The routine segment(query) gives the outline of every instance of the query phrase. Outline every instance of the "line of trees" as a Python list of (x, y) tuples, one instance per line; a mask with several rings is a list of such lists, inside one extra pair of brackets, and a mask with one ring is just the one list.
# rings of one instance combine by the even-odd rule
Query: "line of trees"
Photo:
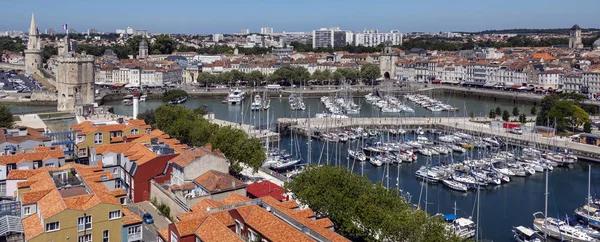
[(5, 50), (11, 51), (14, 52), (20, 52), (24, 51), (25, 47), (25, 46), (20, 38), (13, 38), (5, 36), (1, 37), (0, 38), (0, 53)]
[(203, 108), (199, 108), (194, 110), (189, 109), (182, 105), (170, 105), (166, 104), (155, 110), (148, 110), (142, 113), (138, 114), (137, 118), (142, 119), (154, 128), (157, 128), (186, 144), (192, 147), (199, 147), (209, 143), (212, 145), (213, 149), (218, 149), (225, 154), (231, 163), (229, 168), (232, 174), (239, 174), (242, 169), (242, 163), (252, 168), (256, 172), (262, 165), (266, 157), (264, 148), (261, 144), (259, 139), (250, 137), (246, 134), (243, 130), (229, 126), (220, 127), (216, 124), (211, 123), (201, 116), (207, 111)]
[[(552, 95), (548, 95), (543, 98), (540, 103), (540, 110), (536, 119), (536, 124), (548, 127), (555, 127), (558, 132), (563, 132), (570, 129), (574, 130), (576, 128), (590, 122), (590, 115), (585, 109), (590, 108), (583, 104), (584, 99), (585, 99), (583, 95), (574, 93), (562, 93), (564, 94)], [(590, 109), (587, 111), (594, 111)]]
[(266, 76), (259, 71), (254, 71), (246, 73), (235, 70), (218, 74), (212, 74), (203, 72), (198, 75), (197, 79), (198, 83), (207, 86), (218, 84), (247, 83), (254, 85), (273, 84), (275, 83), (286, 86), (295, 85), (327, 85), (331, 84), (338, 85), (343, 81), (353, 84), (363, 81), (364, 83), (371, 84), (381, 75), (379, 67), (373, 64), (362, 65), (360, 70), (348, 68), (340, 68), (333, 72), (329, 70), (317, 70), (310, 74), (306, 68), (299, 66), (284, 66), (276, 70), (272, 75)]
[(424, 211), (411, 207), (396, 189), (387, 189), (381, 183), (373, 184), (368, 178), (352, 173), (345, 168), (332, 166), (309, 166), (295, 178), (284, 185), (303, 203), (307, 205), (320, 217), (326, 217), (333, 221), (335, 231), (353, 241), (461, 241), (457, 238), (450, 235), (445, 228), (445, 224), (439, 216), (431, 216)]

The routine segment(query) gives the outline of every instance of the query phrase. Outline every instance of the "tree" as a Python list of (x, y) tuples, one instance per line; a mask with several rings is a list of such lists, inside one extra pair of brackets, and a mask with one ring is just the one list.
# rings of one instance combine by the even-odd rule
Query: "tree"
[(502, 117), (503, 121), (508, 122), (510, 119), (510, 113), (506, 110), (505, 109), (502, 113)]
[(583, 132), (587, 133), (591, 133), (592, 131), (592, 127), (591, 122), (585, 122), (583, 128)]
[(527, 122), (527, 118), (525, 114), (523, 113), (519, 115), (519, 122), (524, 124), (525, 123)]
[(499, 107), (498, 106), (495, 110), (496, 117), (497, 116), (501, 116), (502, 114), (502, 109)]
[(0, 127), (5, 128), (12, 128), (14, 124), (13, 115), (9, 107), (5, 105), (0, 105)]
[(261, 82), (263, 82), (265, 78), (261, 71), (253, 71), (247, 74), (246, 75), (246, 81), (250, 82), (251, 83), (255, 86), (257, 85), (255, 84), (261, 84)]
[(155, 120), (155, 116), (154, 109), (149, 109), (143, 112), (139, 113), (138, 113), (137, 117), (134, 118), (139, 119), (146, 121), (144, 122), (149, 125), (154, 126), (156, 122)]
[(167, 90), (163, 95), (163, 99), (162, 97), (163, 102), (169, 102), (174, 101), (182, 97), (188, 97), (188, 93), (186, 91), (178, 89), (173, 89), (175, 90)]
[(410, 204), (400, 195), (396, 189), (387, 189), (380, 183), (374, 184), (367, 178), (350, 172), (344, 168), (333, 166), (309, 166), (293, 180), (285, 184), (285, 188), (294, 193), (301, 203), (307, 205), (320, 217), (328, 217), (335, 225), (338, 233), (353, 241), (458, 241), (458, 238), (451, 236), (446, 232), (444, 223), (439, 216), (433, 217), (421, 210), (411, 208)]
[(375, 79), (376, 79), (381, 76), (379, 67), (372, 64), (366, 64), (361, 67), (360, 76), (364, 79), (370, 81), (373, 86), (373, 84)]
[(338, 83), (345, 79), (345, 71), (344, 73), (343, 69), (337, 69), (336, 71), (332, 73), (332, 80)]
[(534, 105), (531, 109), (530, 114), (534, 116), (537, 114), (537, 110), (535, 106)]
[(149, 49), (150, 53), (155, 54), (172, 54), (175, 49), (176, 45), (175, 41), (168, 36), (168, 35), (163, 34), (155, 37), (155, 41), (151, 44)]
[(236, 83), (245, 81), (245, 73), (241, 72), (237, 70), (231, 70), (230, 73), (232, 76), (232, 80)]
[(514, 106), (516, 107), (513, 107), (512, 114), (514, 116), (519, 116), (520, 111), (518, 107)]
[(496, 118), (496, 114), (494, 110), (492, 108), (492, 111), (491, 109), (488, 115), (488, 116), (490, 119), (494, 119)]
[(205, 72), (200, 72), (197, 78), (197, 81), (200, 83), (204, 83), (206, 87), (210, 86), (212, 84), (216, 83), (218, 78), (216, 75)]

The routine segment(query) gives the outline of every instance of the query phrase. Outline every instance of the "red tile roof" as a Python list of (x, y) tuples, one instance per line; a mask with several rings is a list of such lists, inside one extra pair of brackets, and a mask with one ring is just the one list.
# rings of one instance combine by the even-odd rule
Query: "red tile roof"
[(248, 194), (252, 196), (252, 197), (261, 198), (266, 196), (270, 196), (280, 201), (287, 200), (285, 196), (284, 197), (285, 190), (281, 187), (267, 180), (264, 180), (260, 182), (255, 182), (251, 184), (248, 184), (246, 188)]
[(194, 179), (194, 182), (202, 187), (212, 193), (226, 190), (244, 188), (246, 184), (232, 176), (228, 174), (217, 171), (211, 170)]

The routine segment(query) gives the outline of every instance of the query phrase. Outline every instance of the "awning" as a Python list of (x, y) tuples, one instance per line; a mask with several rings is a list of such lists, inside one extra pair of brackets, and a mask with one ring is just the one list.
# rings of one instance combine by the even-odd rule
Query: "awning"
[(511, 89), (518, 89), (522, 86), (518, 85), (515, 85), (511, 86)]
[(439, 83), (442, 81), (438, 79), (435, 80), (434, 79), (432, 83)]
[(464, 82), (463, 85), (479, 86), (482, 86), (486, 83), (480, 82)]
[(125, 83), (117, 83), (112, 85), (115, 87), (122, 87), (127, 84)]
[(526, 90), (530, 88), (523, 86), (518, 88), (520, 90)]
[(496, 83), (486, 83), (482, 86), (487, 87), (492, 87), (496, 85)]

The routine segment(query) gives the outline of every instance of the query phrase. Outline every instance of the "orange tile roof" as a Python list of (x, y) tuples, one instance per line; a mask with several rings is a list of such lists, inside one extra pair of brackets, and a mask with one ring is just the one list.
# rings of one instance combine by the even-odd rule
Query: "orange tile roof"
[(240, 242), (244, 241), (236, 234), (231, 230), (225, 226), (218, 219), (211, 217), (213, 216), (209, 216), (204, 219), (203, 223), (199, 226), (195, 232), (195, 235), (199, 237), (201, 241), (208, 242), (216, 242), (225, 241), (234, 242), (238, 241)]
[(193, 234), (195, 230), (199, 227), (202, 222), (204, 221), (205, 217), (199, 217), (201, 218), (196, 218), (191, 220), (187, 220), (178, 222), (175, 223), (175, 226), (181, 237), (187, 236)]
[(314, 241), (314, 240), (290, 225), (271, 214), (257, 205), (252, 204), (236, 208), (238, 209), (246, 224), (271, 241)]
[(122, 220), (122, 224), (125, 225), (130, 225), (140, 223), (142, 223), (142, 220), (136, 215), (132, 213), (129, 209), (124, 206), (121, 209), (123, 215)]
[(191, 220), (197, 218), (203, 217), (209, 215), (205, 211), (199, 210), (191, 212), (190, 212), (177, 215), (177, 217), (180, 221)]
[(221, 201), (223, 204), (224, 205), (230, 205), (245, 202), (250, 201), (251, 199), (247, 197), (234, 193), (232, 193), (226, 197)]
[(64, 158), (64, 153), (60, 147), (55, 147), (54, 146), (55, 150), (43, 151), (35, 151), (27, 153), (21, 153), (12, 155), (0, 156), (0, 164), (4, 165), (9, 164), (18, 164), (24, 162), (43, 161), (47, 160), (51, 158), (57, 159)]
[(232, 176), (228, 174), (217, 171), (211, 170), (194, 179), (194, 182), (210, 192), (217, 192), (221, 191), (226, 190), (241, 188), (246, 186), (246, 184)]
[(211, 217), (212, 216), (217, 219), (223, 224), (226, 226), (234, 226), (235, 224), (235, 223), (228, 211), (224, 210), (223, 211), (215, 212), (216, 213), (211, 213)]
[(158, 230), (158, 235), (159, 235), (164, 239), (168, 241), (169, 237), (169, 229), (167, 228), (162, 229)]
[(206, 211), (208, 207), (209, 208), (214, 208), (219, 207), (224, 205), (221, 202), (215, 201), (211, 199), (204, 199), (192, 206), (191, 210), (194, 211)]
[(124, 140), (125, 139), (121, 136), (114, 136), (116, 137), (112, 137), (110, 142), (112, 143), (123, 142)]
[(130, 143), (112, 144), (98, 145), (93, 148), (97, 154), (103, 154), (112, 153), (123, 154), (129, 158), (130, 160), (135, 161), (139, 166), (157, 157), (158, 155), (143, 145), (139, 143), (135, 143), (129, 142)]
[(22, 204), (32, 204), (37, 202), (51, 191), (50, 189), (47, 190), (35, 191), (24, 193), (23, 193), (21, 198)]
[(25, 237), (26, 240), (29, 240), (43, 233), (44, 233), (44, 227), (41, 226), (41, 222), (39, 216), (38, 216), (34, 214), (23, 219), (22, 220), (22, 224), (24, 229)]

